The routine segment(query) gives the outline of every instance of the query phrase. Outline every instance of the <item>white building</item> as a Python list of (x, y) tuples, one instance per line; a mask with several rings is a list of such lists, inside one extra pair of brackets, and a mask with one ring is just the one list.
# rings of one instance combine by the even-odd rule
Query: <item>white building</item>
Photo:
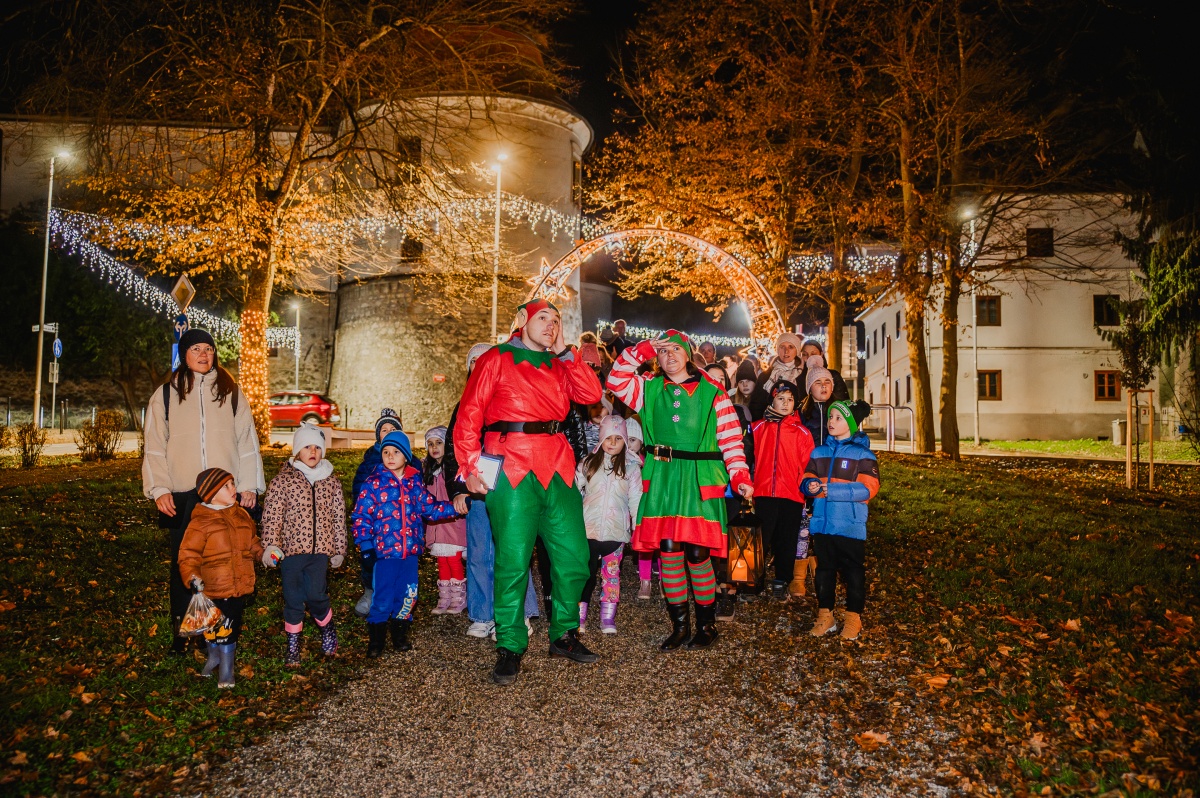
[[(980, 438), (997, 440), (1103, 438), (1113, 435), (1112, 420), (1125, 418), (1125, 395), (1120, 382), (1118, 355), (1098, 331), (1119, 324), (1113, 301), (1138, 297), (1134, 264), (1126, 259), (1116, 241), (1116, 232), (1129, 222), (1116, 199), (1103, 197), (1042, 197), (1025, 199), (991, 224), (979, 252), (978, 284), (959, 301), (957, 393), (958, 426), (962, 439), (974, 437), (976, 394)], [(903, 299), (891, 297), (868, 307), (856, 318), (864, 327), (864, 398), (873, 404), (914, 408), (914, 385), (909, 361)], [(939, 298), (928, 311), (926, 342), (935, 414), (939, 397), (944, 350)], [(898, 436), (908, 435), (912, 414), (896, 412)], [(976, 236), (983, 239), (983, 219), (973, 223)], [(885, 413), (876, 411), (871, 423), (881, 425)]]

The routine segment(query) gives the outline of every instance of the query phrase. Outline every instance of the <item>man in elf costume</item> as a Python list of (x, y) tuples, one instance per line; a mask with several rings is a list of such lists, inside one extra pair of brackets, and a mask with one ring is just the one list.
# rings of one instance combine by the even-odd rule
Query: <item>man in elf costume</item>
[[(453, 439), (460, 475), (472, 493), (485, 494), (495, 542), (494, 607), (498, 659), (492, 678), (498, 685), (515, 681), (528, 640), (523, 610), (530, 561), (536, 537), (542, 538), (550, 557), (554, 602), (550, 620), (550, 656), (562, 656), (577, 662), (593, 662), (598, 658), (577, 639), (579, 598), (589, 573), (589, 556), (579, 491), (574, 486), (575, 458), (561, 427), (573, 402), (586, 405), (601, 401), (602, 388), (593, 370), (564, 342), (560, 312), (551, 302), (539, 299), (520, 306), (511, 338), (480, 356), (467, 382), (459, 408)], [(480, 454), (504, 457), (494, 489), (489, 491), (480, 476)]]
[[(743, 432), (736, 412), (725, 390), (692, 364), (693, 350), (689, 337), (669, 329), (662, 338), (628, 347), (615, 362), (606, 385), (622, 401), (640, 414), (644, 434), (646, 461), (642, 472), (645, 485), (632, 543), (635, 552), (660, 552), (661, 579), (673, 631), (660, 646), (661, 651), (673, 651), (686, 644), (689, 649), (707, 648), (716, 640), (715, 611), (716, 582), (709, 553), (722, 558), (727, 552), (725, 490), (729, 483), (746, 499), (754, 495), (741, 441)], [(648, 379), (637, 374), (640, 365), (656, 357), (661, 374)], [(688, 589), (689, 576), (696, 605), (696, 635), (690, 636)]]

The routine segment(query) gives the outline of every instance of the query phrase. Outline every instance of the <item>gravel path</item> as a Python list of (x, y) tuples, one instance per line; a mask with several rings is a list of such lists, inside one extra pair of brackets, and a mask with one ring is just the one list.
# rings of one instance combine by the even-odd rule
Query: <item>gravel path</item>
[[(816, 604), (809, 598), (784, 605), (761, 599), (742, 602), (733, 621), (720, 623), (721, 639), (710, 651), (661, 654), (654, 649), (669, 628), (661, 600), (622, 602), (618, 615), (618, 636), (601, 635), (595, 613), (583, 638), (603, 659), (591, 667), (548, 658), (544, 624), (538, 623), (517, 684), (506, 688), (491, 684), (492, 643), (465, 637), (465, 616), (429, 616), (426, 603), (414, 626), (415, 650), (406, 654), (391, 652), (371, 666), (365, 677), (332, 696), (312, 717), (243, 751), (212, 776), (211, 793), (225, 795), (619, 795), (947, 795), (954, 792), (946, 757), (954, 737), (938, 728), (927, 699), (891, 666), (897, 646), (886, 628), (868, 628), (860, 643), (846, 644), (834, 637), (816, 640), (806, 634)], [(868, 753), (853, 737), (868, 730), (889, 733), (888, 742)], [(366, 646), (362, 626), (345, 630), (344, 645)], [(626, 563), (623, 595), (636, 595), (636, 572)]]

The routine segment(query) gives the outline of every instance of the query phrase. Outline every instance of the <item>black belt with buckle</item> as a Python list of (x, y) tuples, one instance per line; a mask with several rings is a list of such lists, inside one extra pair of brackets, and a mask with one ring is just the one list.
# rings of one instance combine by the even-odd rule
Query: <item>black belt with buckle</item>
[(537, 422), (525, 422), (502, 421), (489, 424), (484, 427), (484, 432), (539, 434), (546, 434), (550, 435), (557, 434), (563, 431), (563, 422), (559, 421)]
[(646, 448), (657, 461), (669, 462), (674, 459), (699, 461), (704, 460), (721, 460), (723, 455), (719, 452), (695, 452), (675, 449), (671, 447), (660, 445), (652, 445)]

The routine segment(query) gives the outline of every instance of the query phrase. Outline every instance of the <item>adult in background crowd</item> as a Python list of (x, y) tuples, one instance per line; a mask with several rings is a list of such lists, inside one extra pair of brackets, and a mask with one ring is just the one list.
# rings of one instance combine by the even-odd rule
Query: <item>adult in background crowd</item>
[(715, 345), (711, 342), (705, 341), (699, 345), (698, 350), (699, 354), (704, 358), (705, 362), (703, 366), (705, 368), (710, 365), (717, 363), (717, 353)]
[(199, 501), (196, 490), (197, 476), (208, 469), (221, 469), (232, 475), (240, 504), (247, 509), (256, 507), (258, 496), (266, 490), (262, 458), (251, 410), (232, 375), (218, 364), (215, 343), (208, 331), (193, 328), (182, 335), (179, 344), (181, 363), (163, 386), (152, 394), (147, 405), (142, 472), (144, 495), (155, 502), (159, 515), (159, 526), (168, 530), (170, 554), (169, 594), (173, 636), (171, 652), (185, 654), (187, 641), (177, 633), (191, 597), (191, 590), (183, 583), (179, 570), (179, 550), (194, 508)]
[(750, 412), (755, 421), (762, 419), (766, 409), (771, 403), (772, 390), (777, 383), (784, 381), (794, 384), (804, 384), (802, 379), (803, 365), (800, 356), (802, 340), (792, 332), (784, 332), (776, 339), (776, 356), (768, 367), (760, 373), (756, 380), (756, 388), (750, 400)]
[(615, 361), (625, 349), (632, 345), (632, 342), (625, 337), (626, 331), (626, 323), (624, 319), (619, 319), (612, 323), (613, 336), (607, 343), (609, 351)]
[(808, 375), (811, 369), (822, 369), (827, 370), (833, 382), (833, 389), (831, 401), (848, 401), (850, 397), (847, 385), (839, 371), (828, 368), (828, 362), (821, 343), (815, 339), (810, 338), (803, 342), (800, 352), (800, 360), (803, 365), (803, 369), (797, 385), (804, 386), (808, 384)]

